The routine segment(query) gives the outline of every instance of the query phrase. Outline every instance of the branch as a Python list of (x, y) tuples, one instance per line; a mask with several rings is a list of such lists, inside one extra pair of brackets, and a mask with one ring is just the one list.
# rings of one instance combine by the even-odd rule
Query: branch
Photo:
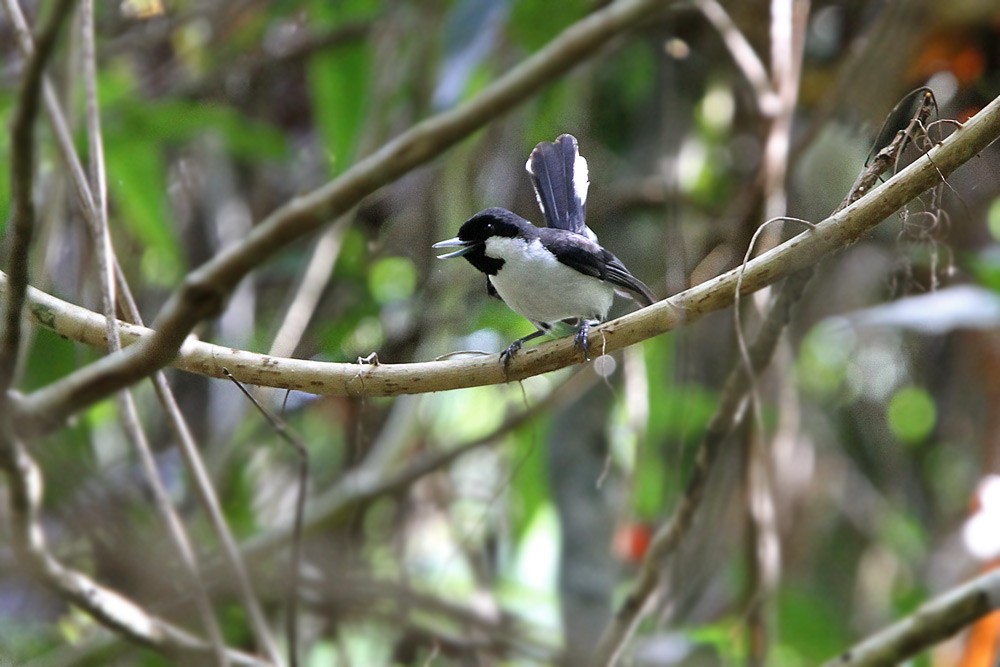
[[(26, 434), (43, 434), (61, 426), (68, 416), (153, 373), (173, 361), (190, 331), (202, 320), (218, 314), (230, 293), (247, 273), (295, 240), (320, 228), (325, 222), (347, 211), (364, 197), (434, 157), (543, 88), (548, 83), (600, 51), (602, 46), (665, 7), (663, 0), (619, 0), (572, 25), (543, 48), (468, 103), (421, 122), (357, 164), (335, 180), (310, 193), (295, 198), (253, 228), (245, 238), (188, 275), (178, 290), (168, 300), (154, 324), (156, 333), (122, 352), (103, 358), (32, 394), (20, 404), (18, 424)], [(239, 380), (252, 382), (231, 369)]]
[(876, 667), (900, 664), (918, 653), (951, 636), (968, 625), (1000, 607), (1000, 570), (993, 570), (965, 584), (951, 590), (924, 604), (911, 615), (871, 637), (834, 659), (826, 663), (826, 667)]
[[(242, 382), (328, 395), (353, 396), (389, 396), (455, 389), (514, 381), (566, 367), (581, 361), (571, 338), (558, 339), (524, 350), (513, 358), (506, 379), (495, 356), (431, 362), (369, 366), (280, 358), (204, 343), (189, 337), (171, 361), (179, 369), (219, 378), (225, 366)], [(1000, 97), (936, 147), (863, 198), (805, 232), (750, 261), (743, 272), (740, 295), (749, 294), (820, 261), (827, 254), (857, 241), (884, 219), (945, 177), (1000, 137)], [(612, 352), (679, 327), (734, 303), (740, 269), (735, 269), (651, 306), (594, 328), (595, 335), (603, 336), (602, 349)], [(88, 369), (15, 402), (20, 423), (33, 423), (35, 429), (46, 432), (72, 410), (91, 404), (96, 398), (86, 396), (87, 382), (110, 381), (105, 375)], [(34, 321), (72, 339), (103, 346), (103, 317), (34, 290), (28, 292)], [(119, 323), (123, 344), (130, 345), (125, 354), (149, 351), (158, 339), (155, 330)], [(108, 358), (96, 363), (102, 369), (119, 368), (122, 358)], [(88, 391), (101, 395), (107, 389), (104, 383), (91, 386)], [(6, 281), (0, 277), (0, 290), (6, 289)]]
[(225, 375), (254, 406), (270, 425), (275, 433), (279, 437), (295, 451), (299, 461), (297, 487), (293, 523), (291, 552), (286, 597), (286, 636), (290, 667), (298, 667), (299, 663), (298, 650), (298, 628), (302, 554), (302, 527), (308, 493), (309, 479), (309, 458), (308, 449), (301, 437), (280, 417), (271, 413), (237, 380), (226, 370)]

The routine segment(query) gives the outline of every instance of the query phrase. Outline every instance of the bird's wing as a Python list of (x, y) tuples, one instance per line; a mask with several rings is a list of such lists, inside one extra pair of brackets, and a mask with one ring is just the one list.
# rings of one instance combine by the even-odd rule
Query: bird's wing
[(648, 306), (658, 300), (647, 286), (634, 276), (616, 256), (588, 237), (557, 229), (545, 228), (539, 230), (541, 240), (556, 257), (558, 261), (582, 273), (608, 282), (624, 291), (643, 306)]
[(648, 287), (641, 281), (631, 274), (621, 261), (609, 252), (611, 259), (607, 264), (606, 280), (611, 283), (628, 291), (629, 295), (644, 307), (654, 303), (658, 300)]
[(539, 228), (539, 235), (542, 242), (555, 256), (559, 262), (570, 267), (583, 274), (602, 279), (606, 279), (606, 264), (602, 254), (607, 252), (597, 243), (585, 236), (562, 229), (550, 228)]
[(585, 212), (589, 179), (587, 161), (580, 155), (576, 138), (568, 134), (562, 134), (553, 142), (541, 142), (532, 151), (525, 167), (531, 178), (539, 205), (550, 228), (562, 229), (597, 240), (585, 223)]

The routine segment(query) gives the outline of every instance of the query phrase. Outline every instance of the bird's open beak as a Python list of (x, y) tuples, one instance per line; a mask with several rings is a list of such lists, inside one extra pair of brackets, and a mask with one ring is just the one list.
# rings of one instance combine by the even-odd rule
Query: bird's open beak
[(446, 259), (460, 257), (474, 250), (478, 244), (476, 241), (464, 241), (456, 237), (448, 240), (441, 241), (432, 245), (433, 249), (453, 247), (459, 247), (459, 249), (439, 256), (438, 259)]

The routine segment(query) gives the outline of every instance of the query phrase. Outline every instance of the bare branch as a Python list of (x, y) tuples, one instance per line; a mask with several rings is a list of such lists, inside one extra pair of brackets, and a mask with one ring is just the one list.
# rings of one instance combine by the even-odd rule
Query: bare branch
[[(208, 655), (213, 651), (212, 645), (187, 631), (153, 615), (132, 601), (102, 586), (83, 573), (65, 566), (49, 552), (40, 523), (41, 472), (20, 442), (4, 439), (0, 451), (0, 462), (8, 476), (11, 543), (19, 558), (35, 576), (39, 577), (66, 599), (87, 612), (100, 622), (130, 640), (151, 647), (169, 655), (191, 652)], [(234, 664), (261, 666), (272, 664), (241, 652), (227, 650), (227, 658)]]
[[(220, 541), (227, 561), (232, 569), (255, 636), (262, 646), (269, 647), (273, 658), (280, 661), (267, 623), (254, 591), (234, 538), (227, 525), (208, 474), (186, 422), (179, 409), (163, 373), (158, 371), (152, 378), (156, 393), (165, 410), (177, 438), (182, 457), (191, 475), (194, 487)], [(90, 187), (54, 90), (47, 80), (43, 82), (46, 113), (54, 131), (58, 147), (67, 166), (76, 195), (95, 244), (98, 248), (102, 248), (102, 230), (106, 229), (106, 206), (101, 163), (98, 159), (92, 168), (100, 193), (100, 206)], [(17, 33), (20, 49), (26, 58), (31, 57), (35, 49), (31, 32), (16, 0), (3, 0), (3, 5)], [(109, 247), (110, 261), (104, 263), (114, 268), (121, 293), (122, 306), (131, 321), (141, 325), (142, 321), (123, 274)], [(90, 136), (100, 131), (96, 116), (95, 93), (88, 95)], [(94, 345), (107, 346), (107, 334)], [(92, 159), (102, 148), (97, 141), (97, 151), (91, 146)], [(107, 303), (112, 302), (105, 294), (104, 303), (107, 312)], [(107, 331), (118, 331), (112, 327)]]
[[(461, 444), (442, 446), (439, 451), (424, 454), (403, 468), (394, 470), (389, 465), (394, 459), (372, 454), (359, 466), (346, 474), (336, 485), (311, 500), (304, 521), (304, 532), (308, 534), (336, 523), (352, 513), (360, 506), (379, 498), (400, 493), (424, 477), (446, 467), (469, 452), (494, 443), (500, 438), (525, 425), (540, 414), (573, 402), (600, 378), (594, 373), (578, 373), (554, 389), (544, 398), (528, 408), (511, 416), (490, 433)], [(250, 538), (243, 546), (244, 557), (255, 559), (271, 553), (289, 541), (294, 533), (293, 527), (286, 525), (264, 534)]]
[(291, 303), (281, 320), (280, 328), (276, 334), (269, 350), (269, 355), (290, 356), (294, 353), (313, 315), (327, 285), (341, 249), (343, 238), (348, 226), (348, 218), (342, 217), (339, 221), (326, 230), (320, 237), (313, 249), (312, 254)]
[(1000, 607), (1000, 570), (993, 570), (965, 584), (955, 588), (924, 604), (912, 614), (859, 644), (826, 663), (826, 667), (888, 667), (902, 663), (924, 650), (953, 635), (958, 631)]

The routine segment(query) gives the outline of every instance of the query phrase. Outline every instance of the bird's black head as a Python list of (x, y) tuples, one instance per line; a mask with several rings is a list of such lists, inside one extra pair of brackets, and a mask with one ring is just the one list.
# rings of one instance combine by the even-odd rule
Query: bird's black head
[(458, 238), (464, 242), (484, 243), (486, 239), (494, 236), (512, 238), (520, 235), (525, 236), (531, 236), (530, 230), (535, 230), (533, 226), (519, 216), (503, 208), (488, 208), (478, 213), (466, 221), (459, 229)]
[(519, 237), (529, 239), (538, 237), (538, 230), (530, 223), (504, 208), (488, 208), (478, 213), (463, 223), (456, 238), (434, 244), (434, 248), (456, 247), (460, 249), (438, 257), (442, 259), (457, 257), (463, 257), (479, 270), (489, 275), (496, 275), (505, 262), (501, 259), (489, 257), (485, 254), (487, 238), (496, 237), (510, 238)]

